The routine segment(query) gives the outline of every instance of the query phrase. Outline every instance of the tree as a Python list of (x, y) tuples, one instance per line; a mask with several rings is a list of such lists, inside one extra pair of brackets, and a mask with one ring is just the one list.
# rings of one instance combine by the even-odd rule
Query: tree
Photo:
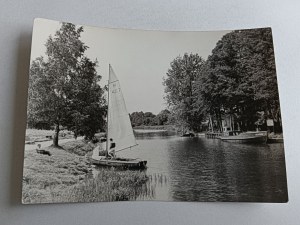
[(82, 27), (76, 28), (75, 24), (63, 23), (60, 29), (55, 33), (54, 37), (50, 36), (46, 43), (46, 58), (40, 57), (32, 62), (30, 70), (29, 89), (29, 98), (28, 117), (30, 122), (34, 124), (38, 121), (45, 121), (55, 127), (55, 134), (53, 140), (53, 145), (58, 147), (58, 139), (60, 126), (65, 126), (76, 133), (84, 134), (87, 138), (91, 138), (96, 130), (103, 124), (103, 119), (105, 112), (104, 107), (103, 91), (97, 83), (101, 77), (97, 75), (95, 68), (98, 64), (88, 59), (84, 54), (88, 47), (79, 39), (83, 31)]
[(268, 117), (280, 119), (279, 101), (277, 83), (271, 29), (254, 29), (248, 30), (234, 31), (224, 35), (213, 50), (201, 72), (202, 75), (197, 78), (195, 87), (196, 99), (195, 107), (201, 108), (208, 114), (210, 118), (216, 121), (216, 127), (221, 130), (221, 121), (223, 115), (229, 115), (234, 118), (242, 130), (248, 130), (255, 129), (258, 120), (261, 120), (261, 111)]
[(106, 103), (105, 99), (103, 98), (104, 94), (104, 90), (96, 83), (100, 81), (101, 76), (97, 75), (96, 68), (98, 62), (93, 62), (89, 59), (87, 57), (83, 57), (80, 62), (78, 70), (77, 76), (70, 80), (71, 85), (69, 86), (72, 87), (68, 91), (68, 99), (73, 99), (69, 103), (68, 107), (67, 120), (65, 124), (68, 129), (74, 131), (75, 136), (80, 135), (85, 135), (86, 139), (92, 139), (95, 133), (100, 129), (104, 130), (105, 122), (105, 118), (107, 110)]
[(239, 57), (241, 65), (243, 65), (243, 70), (246, 71), (247, 77), (247, 83), (251, 88), (253, 92), (253, 96), (255, 104), (259, 106), (257, 110), (264, 112), (265, 118), (275, 119), (274, 120), (281, 132), (281, 121), (279, 97), (277, 80), (276, 73), (275, 61), (273, 43), (272, 36), (272, 32), (270, 28), (265, 28), (263, 29), (243, 30), (237, 33), (241, 39), (241, 45), (245, 47), (240, 50), (240, 57)]
[(143, 125), (144, 121), (144, 114), (141, 110), (141, 112), (134, 112), (131, 114), (130, 115), (131, 122), (133, 127), (138, 126), (139, 126)]
[(145, 112), (144, 114), (144, 118), (143, 125), (149, 126), (154, 125), (156, 125), (155, 120), (155, 115), (153, 113), (149, 112)]
[(240, 73), (235, 46), (237, 40), (234, 32), (233, 32), (223, 36), (221, 40), (217, 43), (215, 48), (212, 51), (201, 71), (202, 75), (198, 77), (195, 83), (196, 102), (195, 107), (204, 110), (204, 113), (208, 115), (211, 126), (220, 131), (222, 130), (222, 117), (225, 113), (231, 115), (238, 111), (236, 107), (237, 105), (245, 103), (247, 98), (252, 98), (242, 90), (240, 85), (242, 79), (243, 73)]
[(166, 94), (165, 98), (172, 115), (177, 123), (176, 125), (185, 130), (193, 130), (197, 131), (199, 129), (199, 125), (202, 119), (202, 114), (196, 109), (193, 106), (195, 102), (194, 93), (194, 85), (195, 81), (200, 74), (200, 70), (204, 64), (204, 60), (197, 54), (189, 54), (185, 53), (182, 57), (177, 57), (171, 62), (170, 67), (163, 82), (165, 89)]
[(166, 125), (169, 121), (170, 115), (170, 111), (166, 109), (162, 110), (159, 114), (156, 115), (155, 120), (157, 125)]
[(145, 125), (143, 126), (149, 126), (156, 125), (155, 117), (156, 117), (153, 113), (149, 112), (145, 112), (145, 113), (141, 111), (142, 112), (134, 112), (130, 114), (130, 116), (131, 122), (133, 127)]

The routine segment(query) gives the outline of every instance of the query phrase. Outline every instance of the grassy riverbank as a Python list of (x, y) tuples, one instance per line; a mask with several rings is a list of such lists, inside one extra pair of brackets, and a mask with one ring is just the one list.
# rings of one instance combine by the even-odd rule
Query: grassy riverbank
[(57, 148), (49, 147), (44, 149), (50, 151), (51, 156), (39, 154), (37, 154), (35, 150), (25, 150), (24, 161), (23, 184), (23, 203), (38, 203), (55, 202), (55, 198), (59, 196), (64, 189), (76, 184), (85, 178), (86, 174), (91, 170), (89, 162), (85, 157), (76, 155), (68, 152), (62, 148)]
[(127, 170), (123, 171), (119, 171), (112, 169), (101, 169), (96, 176), (95, 179), (86, 179), (86, 181), (72, 187), (66, 190), (65, 194), (68, 202), (86, 202), (109, 201), (122, 201), (133, 200), (137, 199), (141, 194), (149, 195), (148, 190), (146, 185), (143, 185), (147, 182), (148, 178), (144, 172), (138, 171), (131, 171)]
[(146, 182), (147, 178), (145, 174), (138, 171), (119, 171), (103, 169), (99, 173), (96, 178), (92, 178), (91, 173), (92, 167), (86, 155), (97, 145), (88, 143), (81, 140), (72, 141), (62, 144), (60, 148), (48, 147), (44, 149), (51, 152), (51, 156), (39, 154), (36, 153), (35, 149), (25, 150), (24, 159), (23, 190), (23, 203), (41, 203), (64, 202), (78, 202), (101, 201), (127, 200), (134, 199), (138, 193), (138, 189), (142, 184)]

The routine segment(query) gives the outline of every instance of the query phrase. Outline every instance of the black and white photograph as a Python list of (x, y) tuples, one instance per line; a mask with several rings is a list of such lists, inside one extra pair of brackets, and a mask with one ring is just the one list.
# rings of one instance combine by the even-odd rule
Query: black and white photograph
[(22, 204), (86, 202), (138, 201), (244, 202), (272, 202), (284, 203), (288, 201), (283, 129), (275, 62), (272, 31), (269, 27), (262, 28), (216, 31), (168, 31), (101, 28), (43, 19), (34, 19), (30, 63), (22, 188)]

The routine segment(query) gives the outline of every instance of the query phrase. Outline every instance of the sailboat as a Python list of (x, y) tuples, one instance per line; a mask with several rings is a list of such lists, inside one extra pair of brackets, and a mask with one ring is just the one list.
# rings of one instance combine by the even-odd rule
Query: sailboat
[(117, 152), (130, 149), (135, 147), (138, 145), (135, 138), (129, 115), (127, 111), (125, 101), (121, 89), (120, 83), (110, 64), (109, 67), (108, 94), (108, 107), (107, 122), (106, 145), (105, 156), (99, 156), (99, 147), (94, 148), (91, 160), (94, 165), (103, 166), (115, 167), (128, 168), (137, 168), (137, 169), (146, 167), (147, 161), (138, 159), (126, 158), (121, 158), (116, 156)]

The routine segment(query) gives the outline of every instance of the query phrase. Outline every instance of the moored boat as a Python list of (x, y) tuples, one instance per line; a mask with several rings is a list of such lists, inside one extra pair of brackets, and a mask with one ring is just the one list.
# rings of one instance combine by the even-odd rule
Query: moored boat
[(118, 158), (120, 157), (112, 158), (103, 157), (101, 158), (97, 158), (99, 159), (93, 158), (91, 159), (92, 163), (93, 164), (98, 166), (109, 167), (113, 167), (125, 169), (142, 169), (146, 168), (147, 162), (147, 161), (137, 159), (125, 158)]
[(219, 138), (223, 141), (239, 143), (266, 143), (267, 141), (267, 132), (265, 131), (259, 131), (257, 132), (245, 132), (234, 135), (222, 136)]
[(142, 169), (146, 167), (147, 161), (138, 159), (126, 158), (121, 158), (116, 156), (117, 152), (133, 148), (138, 145), (136, 141), (124, 100), (119, 81), (116, 76), (111, 66), (109, 64), (108, 98), (108, 109), (107, 124), (105, 155), (101, 157), (101, 151), (99, 146), (94, 149), (91, 158), (91, 162), (95, 165), (99, 166), (116, 167), (128, 169)]
[(284, 143), (284, 139), (279, 137), (280, 138), (276, 138), (272, 137), (270, 138), (269, 136), (267, 142), (270, 143)]
[(195, 134), (191, 132), (187, 132), (183, 134), (182, 133), (181, 137), (195, 137)]

